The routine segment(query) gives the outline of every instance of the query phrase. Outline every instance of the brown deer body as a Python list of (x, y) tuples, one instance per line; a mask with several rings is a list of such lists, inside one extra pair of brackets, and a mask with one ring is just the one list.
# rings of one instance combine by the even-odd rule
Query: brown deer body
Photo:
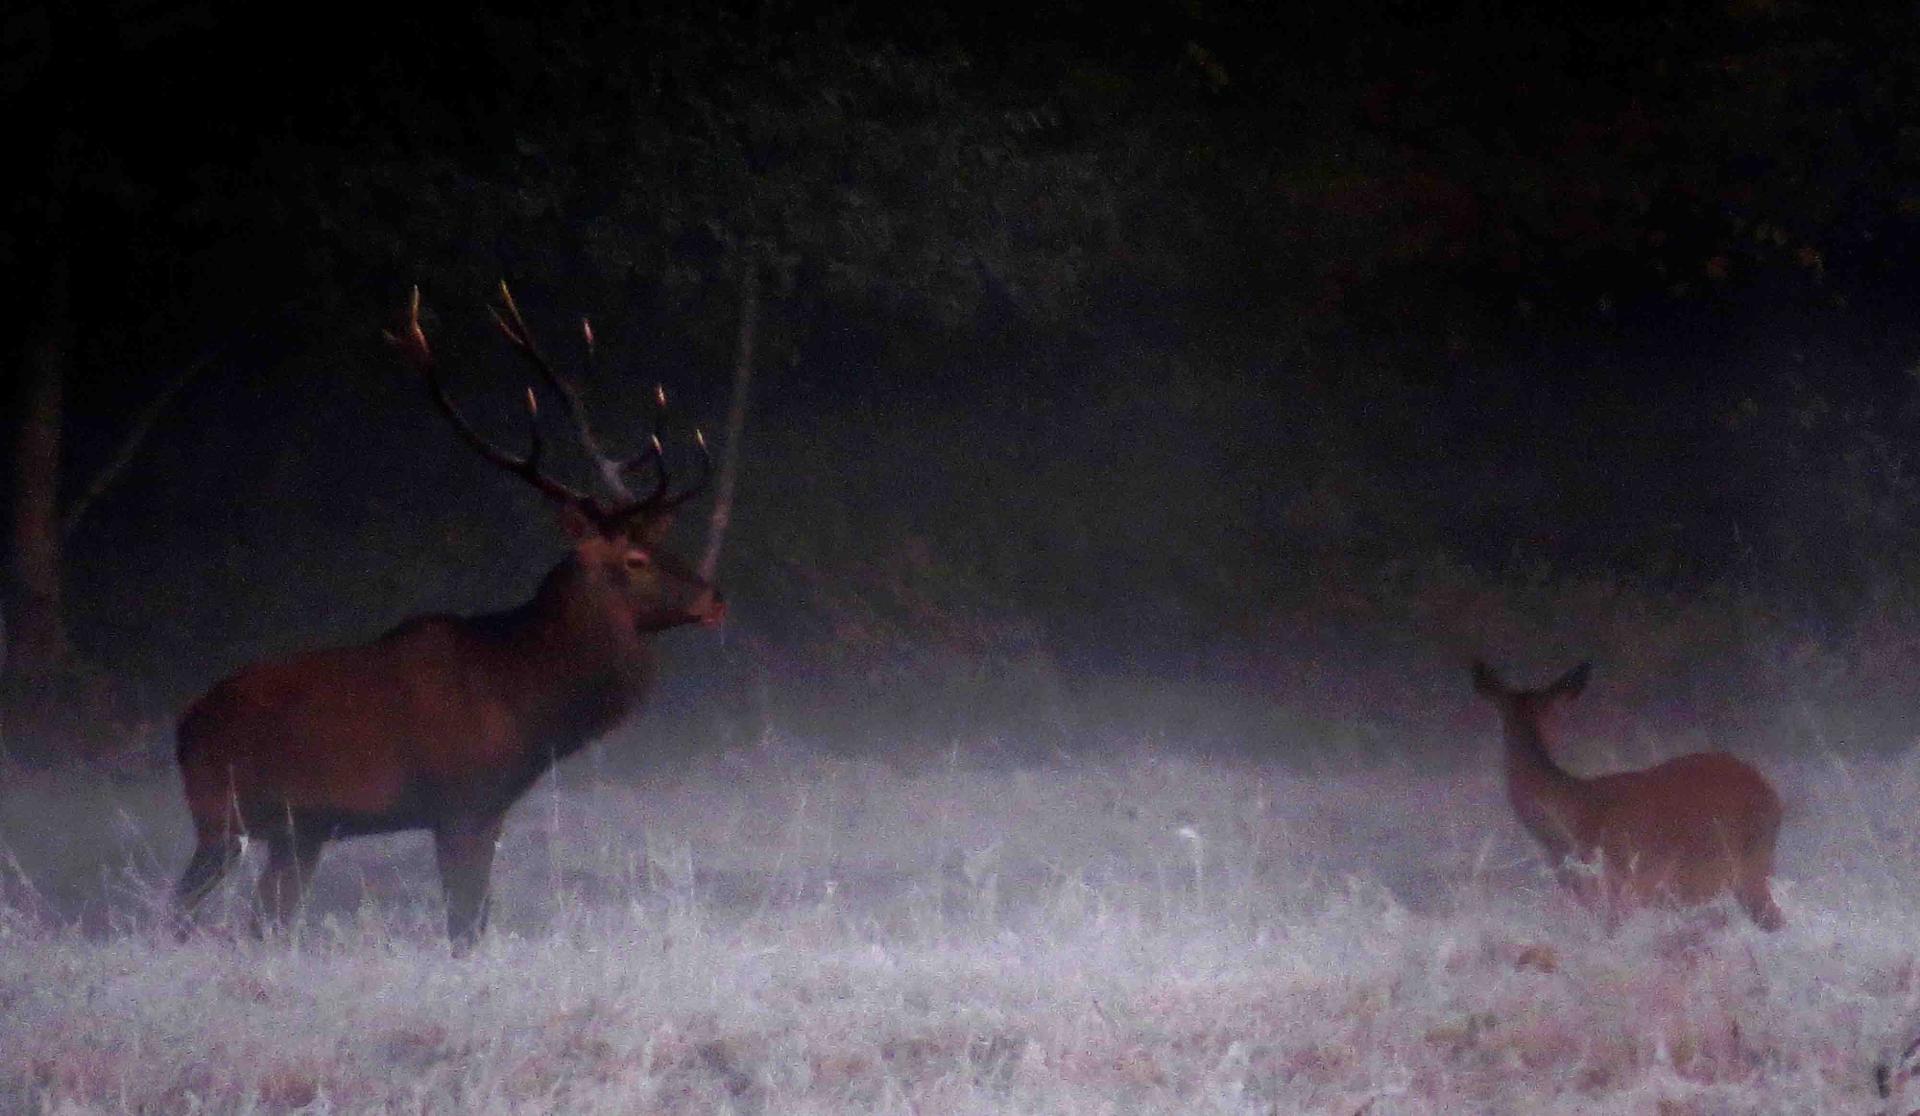
[(1584, 663), (1541, 690), (1510, 690), (1482, 662), (1473, 665), (1474, 690), (1496, 706), (1503, 722), (1508, 798), (1521, 824), (1541, 844), (1560, 882), (1612, 924), (1641, 905), (1696, 905), (1729, 891), (1758, 926), (1769, 931), (1784, 927), (1784, 919), (1771, 894), (1770, 877), (1783, 807), (1767, 779), (1747, 763), (1722, 751), (1681, 756), (1649, 768), (1582, 780), (1563, 770), (1551, 758), (1541, 722), (1553, 707), (1580, 694), (1591, 671)]
[[(394, 343), (424, 373), (438, 403), (461, 435), (491, 461), (520, 475), (557, 502), (573, 551), (550, 572), (531, 601), (508, 612), (476, 617), (426, 616), (407, 621), (372, 643), (315, 652), (244, 668), (192, 704), (180, 721), (178, 757), (198, 845), (176, 888), (177, 907), (187, 920), (238, 857), (242, 835), (262, 837), (269, 851), (258, 895), (268, 921), (283, 924), (299, 902), (327, 839), (422, 828), (432, 831), (446, 901), (448, 935), (463, 949), (484, 929), (493, 852), (506, 811), (552, 765), (610, 729), (640, 705), (656, 671), (651, 634), (677, 625), (718, 623), (726, 610), (719, 592), (659, 547), (676, 507), (699, 487), (668, 498), (668, 478), (657, 432), (647, 452), (623, 465), (599, 459), (608, 478), (651, 465), (659, 479), (650, 497), (603, 503), (538, 473), (539, 435), (525, 458), (513, 458), (482, 441), (446, 397), (419, 325), (417, 292), (413, 319)], [(598, 453), (572, 390), (541, 360), (508, 296), (501, 329), (566, 399), (588, 450)]]

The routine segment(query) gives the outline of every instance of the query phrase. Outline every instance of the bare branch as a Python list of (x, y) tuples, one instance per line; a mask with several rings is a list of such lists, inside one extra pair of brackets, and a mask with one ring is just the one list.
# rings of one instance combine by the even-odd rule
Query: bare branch
[(73, 538), (90, 509), (121, 477), (138, 454), (161, 416), (183, 390), (212, 366), (220, 351), (216, 348), (203, 351), (175, 375), (146, 405), (135, 418), (114, 454), (94, 475), (82, 491), (67, 507), (61, 517), (60, 530), (63, 539)]

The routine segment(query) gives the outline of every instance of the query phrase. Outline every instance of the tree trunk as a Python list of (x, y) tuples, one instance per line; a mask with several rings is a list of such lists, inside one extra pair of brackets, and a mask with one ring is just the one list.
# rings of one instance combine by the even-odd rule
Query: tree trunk
[(64, 248), (58, 248), (49, 270), (40, 332), (24, 355), (14, 473), (11, 589), (12, 621), (9, 625), (8, 671), (17, 678), (42, 678), (64, 665), (70, 650), (65, 626), (62, 596), (62, 544), (58, 503), (64, 381), (74, 342), (71, 314), (69, 264)]
[(706, 547), (698, 570), (702, 577), (712, 582), (716, 574), (722, 544), (730, 523), (740, 464), (740, 441), (743, 435), (749, 390), (751, 386), (757, 328), (760, 255), (756, 244), (749, 242), (742, 254), (741, 301), (735, 372), (723, 443), (721, 468), (717, 480)]

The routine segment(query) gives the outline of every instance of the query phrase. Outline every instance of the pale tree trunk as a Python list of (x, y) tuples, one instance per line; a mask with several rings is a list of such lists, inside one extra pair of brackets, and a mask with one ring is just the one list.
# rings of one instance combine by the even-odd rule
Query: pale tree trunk
[(748, 398), (752, 377), (759, 305), (758, 288), (760, 260), (757, 247), (750, 243), (742, 254), (740, 322), (737, 336), (736, 365), (723, 442), (721, 467), (717, 479), (706, 548), (698, 570), (703, 578), (711, 582), (716, 574), (722, 543), (730, 524), (740, 466), (740, 443), (744, 429)]
[[(758, 327), (761, 254), (759, 242), (748, 240), (741, 254), (740, 316), (736, 344), (736, 364), (723, 437), (722, 458), (717, 478), (706, 547), (699, 566), (700, 575), (710, 582), (715, 580), (723, 542), (731, 521), (741, 464), (741, 446), (752, 379)], [(738, 660), (751, 677), (745, 680), (748, 704), (761, 743), (773, 740), (771, 687), (760, 641), (749, 640), (745, 655)]]

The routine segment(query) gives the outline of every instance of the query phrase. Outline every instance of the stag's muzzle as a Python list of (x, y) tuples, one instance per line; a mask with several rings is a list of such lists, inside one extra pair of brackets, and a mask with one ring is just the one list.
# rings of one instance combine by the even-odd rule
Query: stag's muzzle
[(698, 623), (705, 627), (711, 628), (720, 626), (725, 620), (727, 608), (723, 595), (719, 589), (710, 587), (696, 602), (693, 611)]

